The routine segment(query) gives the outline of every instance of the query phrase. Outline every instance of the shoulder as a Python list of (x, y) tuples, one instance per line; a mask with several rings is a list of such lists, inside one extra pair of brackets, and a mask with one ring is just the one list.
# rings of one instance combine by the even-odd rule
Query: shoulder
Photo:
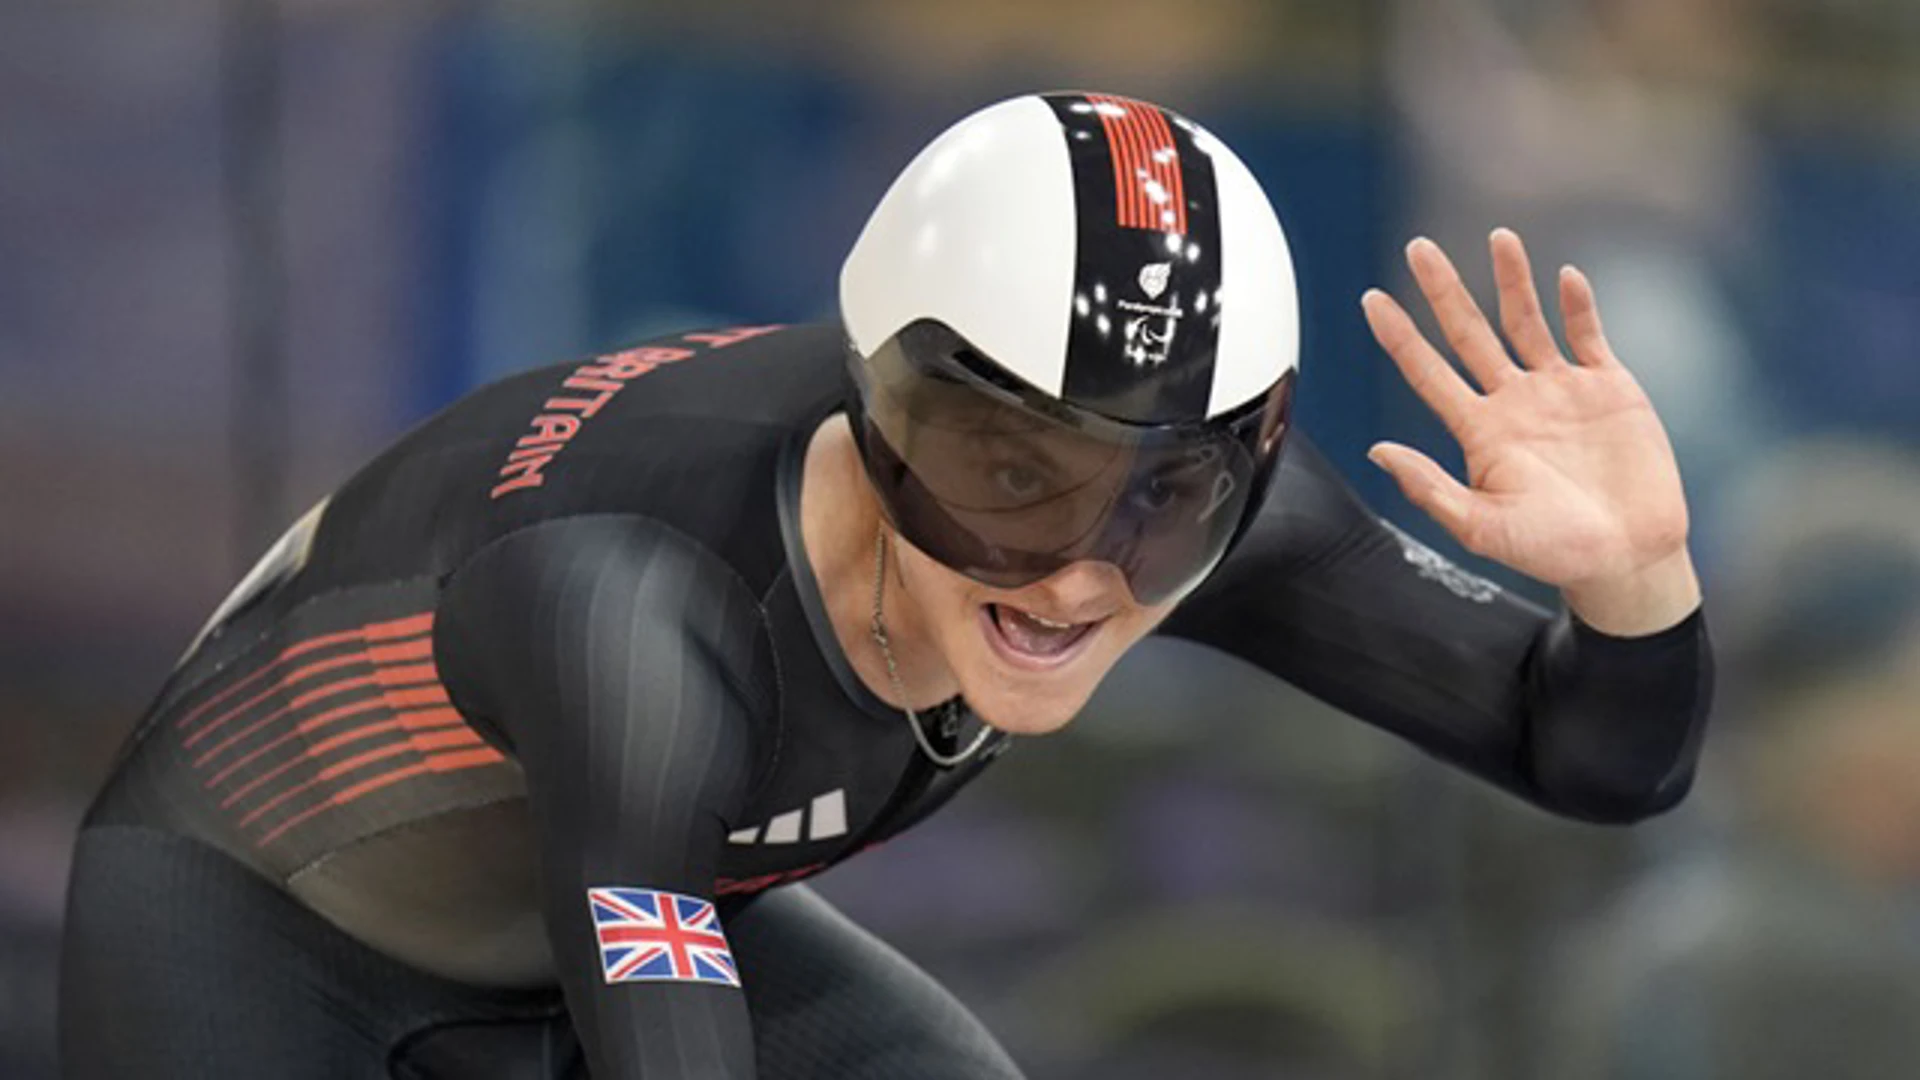
[(763, 589), (781, 564), (775, 497), (779, 461), (789, 445), (840, 403), (842, 392), (842, 341), (838, 326), (740, 328), (696, 331), (619, 350), (546, 373), (547, 395), (527, 403), (511, 440), (496, 434), (501, 449), (485, 502), (494, 536), (536, 521), (585, 514), (640, 514), (678, 530), (726, 557), (743, 574)]
[(616, 616), (722, 634), (761, 627), (759, 599), (732, 565), (700, 541), (660, 520), (636, 514), (584, 514), (534, 523), (493, 540), (469, 557), (443, 586), (440, 606), (542, 623), (574, 616), (592, 621)]
[(1296, 431), (1288, 435), (1262, 514), (1266, 520), (1284, 522), (1293, 529), (1349, 527), (1357, 520), (1374, 516), (1339, 471), (1313, 441), (1302, 432)]
[(751, 713), (769, 716), (775, 709), (770, 639), (758, 598), (736, 569), (707, 546), (671, 525), (638, 514), (585, 514), (531, 524), (487, 543), (443, 585), (434, 624), (435, 658), (445, 681), (463, 708), (484, 716), (555, 709), (572, 687), (639, 678), (666, 692), (704, 684), (723, 690)]
[(840, 404), (843, 391), (843, 335), (836, 323), (788, 327), (759, 326), (689, 331), (526, 372), (479, 388), (419, 426), (354, 475), (331, 500), (317, 532), (306, 580), (318, 589), (417, 575), (447, 576), (492, 541), (540, 522), (581, 515), (640, 514), (666, 522), (726, 555), (749, 579), (770, 583), (782, 562), (773, 497), (778, 460), (788, 442)]

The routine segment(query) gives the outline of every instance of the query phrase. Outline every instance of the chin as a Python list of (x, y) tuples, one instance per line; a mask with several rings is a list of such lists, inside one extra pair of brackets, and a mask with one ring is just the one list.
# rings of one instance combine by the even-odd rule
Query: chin
[(1081, 710), (1092, 692), (1063, 694), (1058, 691), (1023, 692), (1015, 688), (994, 686), (977, 691), (963, 689), (963, 696), (969, 708), (987, 725), (1016, 736), (1036, 736), (1050, 734), (1067, 726)]

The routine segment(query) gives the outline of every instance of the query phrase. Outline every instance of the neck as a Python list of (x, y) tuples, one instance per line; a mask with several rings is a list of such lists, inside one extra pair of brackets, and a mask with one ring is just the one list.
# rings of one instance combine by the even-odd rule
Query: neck
[(927, 708), (958, 692), (899, 573), (896, 544), (888, 543), (881, 605), (891, 653), (908, 698), (902, 701), (889, 674), (885, 656), (872, 634), (876, 545), (884, 522), (844, 414), (834, 414), (816, 430), (808, 446), (802, 474), (800, 509), (802, 542), (840, 646), (861, 682), (881, 699), (896, 707)]

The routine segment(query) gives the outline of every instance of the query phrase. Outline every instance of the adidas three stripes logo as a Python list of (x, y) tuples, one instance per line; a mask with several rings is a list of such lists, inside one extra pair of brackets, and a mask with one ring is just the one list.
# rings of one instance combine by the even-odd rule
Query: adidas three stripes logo
[(828, 793), (815, 797), (807, 808), (782, 813), (772, 818), (764, 827), (758, 826), (741, 829), (729, 834), (728, 843), (738, 845), (795, 843), (801, 841), (803, 832), (807, 841), (823, 840), (844, 835), (847, 829), (844, 789), (836, 789)]

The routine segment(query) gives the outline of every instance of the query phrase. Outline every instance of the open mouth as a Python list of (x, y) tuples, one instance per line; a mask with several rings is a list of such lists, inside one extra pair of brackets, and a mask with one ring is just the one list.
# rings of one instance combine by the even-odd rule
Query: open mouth
[(1056, 622), (1012, 606), (993, 603), (983, 606), (984, 631), (998, 653), (1017, 666), (1039, 669), (1056, 667), (1070, 660), (1105, 619), (1079, 623)]

